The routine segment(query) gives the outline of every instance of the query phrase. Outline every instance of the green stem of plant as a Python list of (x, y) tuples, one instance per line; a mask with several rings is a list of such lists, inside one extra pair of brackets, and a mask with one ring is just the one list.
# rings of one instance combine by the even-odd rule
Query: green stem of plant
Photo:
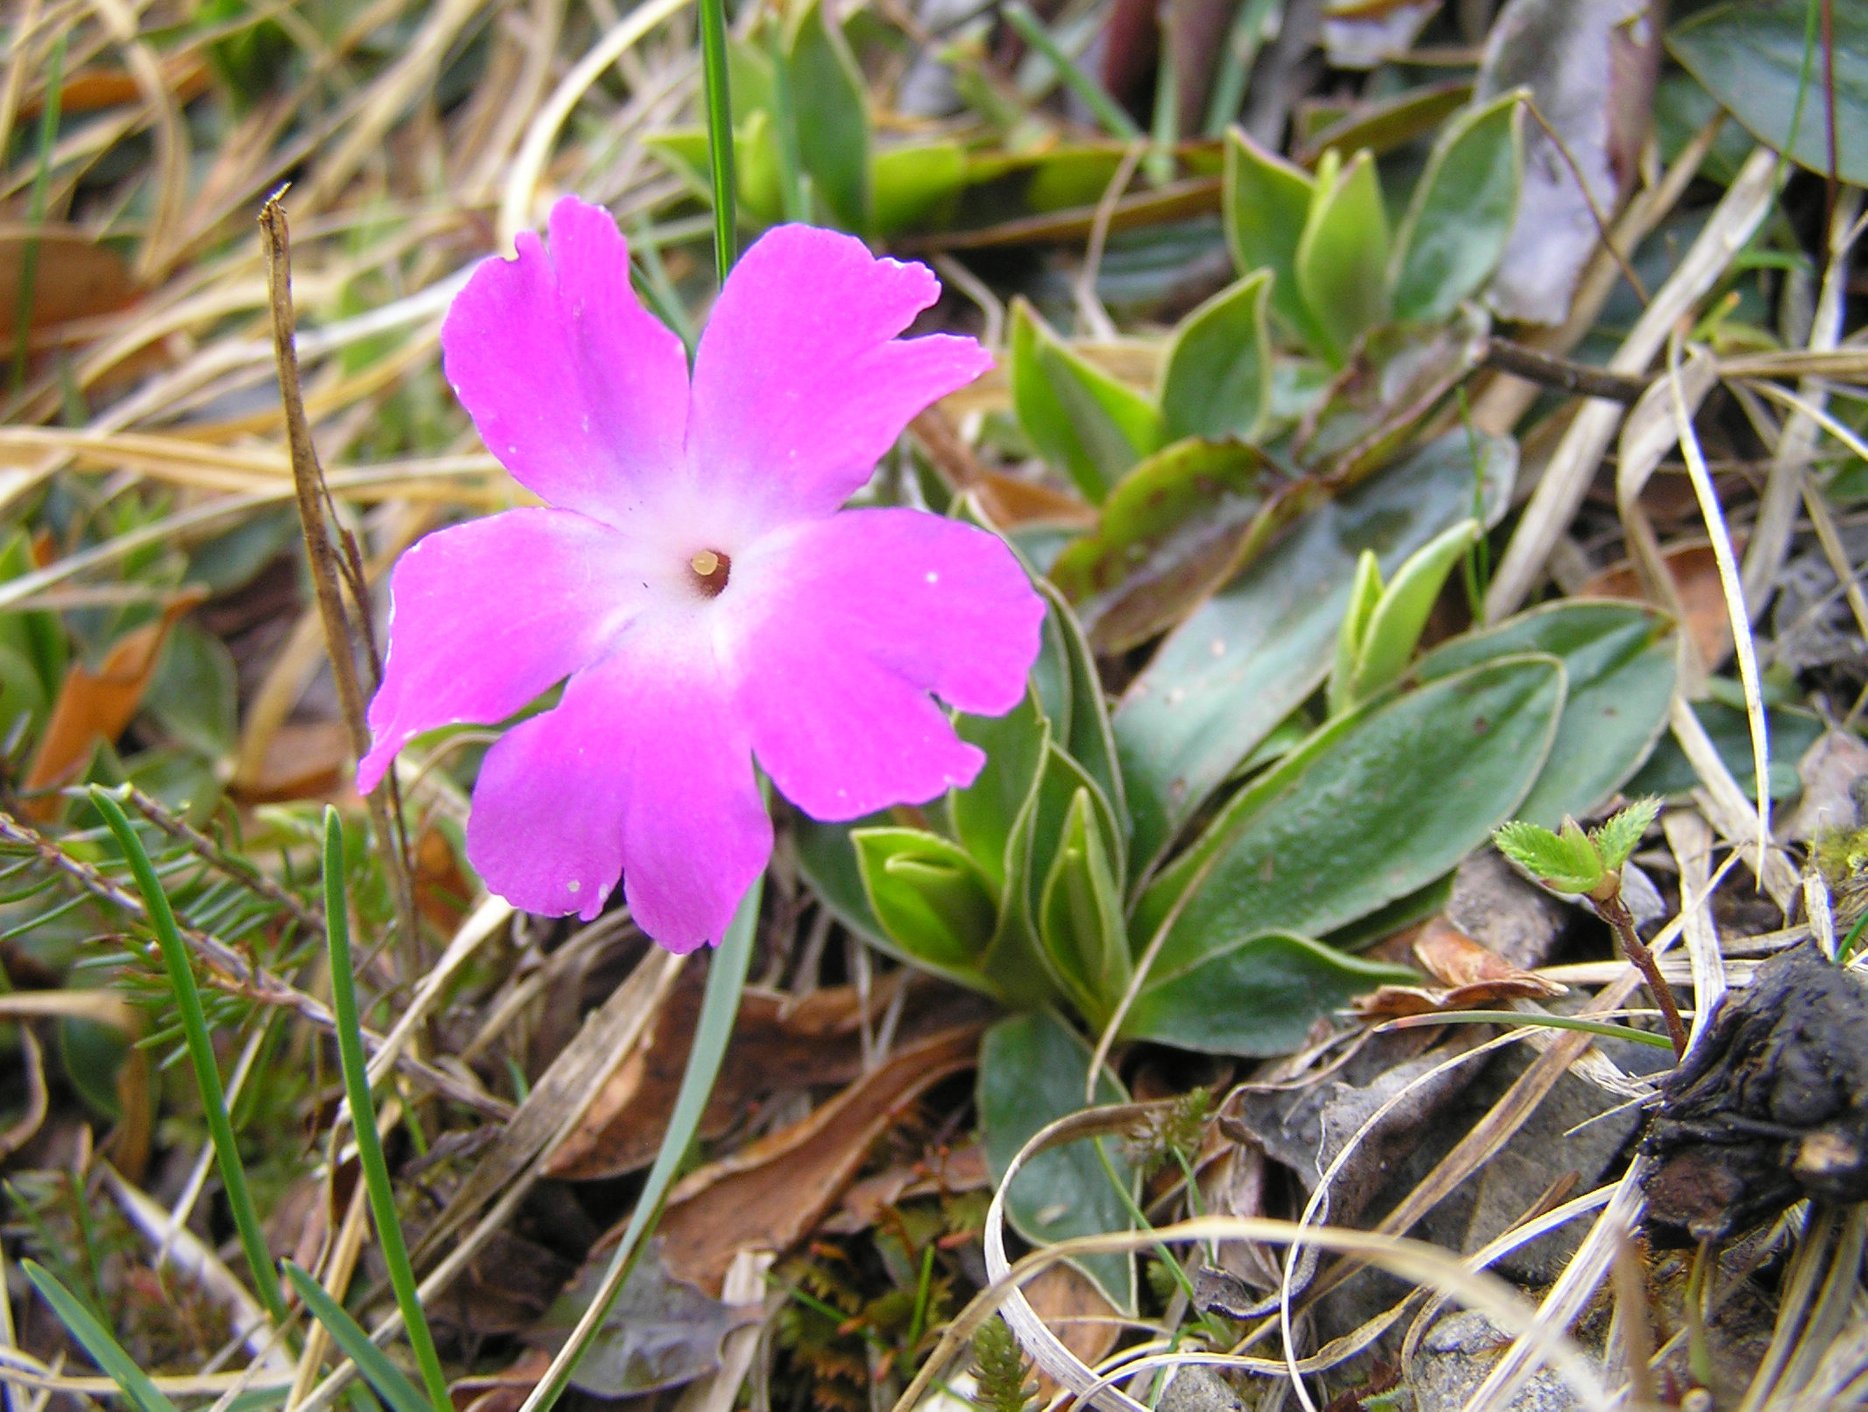
[(11, 373), (11, 389), (16, 392), (24, 385), (27, 370), (30, 324), (35, 295), (40, 242), (38, 234), (44, 220), (52, 168), (52, 154), (61, 117), (62, 75), (67, 41), (62, 33), (53, 44), (46, 79), (46, 94), (38, 132), (37, 167), (29, 194), (26, 216), (28, 231), (20, 256), (15, 345)]
[(733, 134), (726, 40), (727, 32), (724, 0), (699, 0), (702, 71), (709, 144), (709, 165), (714, 207), (714, 241), (718, 281), (723, 284), (737, 254), (737, 239)]
[(344, 880), (342, 828), (336, 811), (327, 807), (324, 825), (324, 899), (335, 1034), (358, 1156), (380, 1248), (427, 1394), (435, 1412), (453, 1412), (452, 1397), (417, 1291), (417, 1284), (400, 1226), (394, 1192), (375, 1119), (354, 984)]
[(603, 1324), (659, 1217), (670, 1188), (699, 1130), (700, 1121), (712, 1093), (735, 1022), (750, 965), (763, 886), (763, 876), (750, 886), (711, 961), (693, 1042), (672, 1113), (639, 1198), (599, 1286), (562, 1352), (523, 1404), (519, 1412), (548, 1412), (565, 1390), (592, 1338)]
[(182, 1028), (229, 1209), (260, 1299), (276, 1324), (287, 1320), (287, 1307), (247, 1182), (233, 1129), (202, 1002), (172, 908), (148, 854), (114, 795), (100, 787), (92, 788), (91, 800), (116, 838), (144, 899), (147, 918), (156, 940), (181, 1017)]
[(1052, 65), (1061, 82), (1082, 100), (1103, 127), (1113, 136), (1133, 142), (1146, 140), (1139, 126), (1058, 44), (1024, 0), (1014, 0), (1003, 7), (1002, 14), (1025, 41)]

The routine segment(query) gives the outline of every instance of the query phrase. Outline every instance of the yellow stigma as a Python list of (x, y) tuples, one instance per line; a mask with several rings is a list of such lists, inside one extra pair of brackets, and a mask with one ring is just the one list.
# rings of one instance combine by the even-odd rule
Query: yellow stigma
[(694, 577), (694, 586), (704, 597), (717, 597), (727, 587), (731, 566), (729, 555), (712, 549), (703, 549), (693, 554), (689, 561), (689, 568)]

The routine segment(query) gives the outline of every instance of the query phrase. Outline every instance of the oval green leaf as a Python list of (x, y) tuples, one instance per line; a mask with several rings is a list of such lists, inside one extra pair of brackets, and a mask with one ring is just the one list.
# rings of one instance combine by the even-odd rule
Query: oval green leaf
[(1315, 936), (1346, 925), (1445, 874), (1513, 813), (1536, 779), (1550, 748), (1564, 699), (1563, 669), (1553, 656), (1519, 656), (1492, 663), (1389, 697), (1324, 727), (1308, 743), (1230, 801), (1189, 852), (1152, 885), (1137, 904), (1130, 931), (1138, 947), (1167, 930), (1142, 993), (1163, 987), (1245, 937), (1276, 931)]
[[(977, 1100), (982, 1143), (995, 1185), (1026, 1142), (1048, 1124), (1085, 1108), (1091, 1048), (1053, 1012), (1039, 1011), (1003, 1019), (988, 1030), (982, 1042), (977, 1080)], [(1007, 1198), (1006, 1211), (1013, 1226), (1025, 1239), (1041, 1246), (1080, 1236), (1126, 1231), (1132, 1227), (1128, 1206), (1088, 1140), (1057, 1147), (1027, 1162)], [(1133, 1311), (1136, 1298), (1134, 1262), (1129, 1255), (1092, 1256), (1073, 1263), (1097, 1283), (1118, 1310)], [(1097, 1076), (1095, 1094), (1098, 1105), (1126, 1102), (1126, 1094), (1106, 1069)], [(1105, 1149), (1119, 1179), (1133, 1192), (1136, 1178), (1120, 1151), (1110, 1145)]]

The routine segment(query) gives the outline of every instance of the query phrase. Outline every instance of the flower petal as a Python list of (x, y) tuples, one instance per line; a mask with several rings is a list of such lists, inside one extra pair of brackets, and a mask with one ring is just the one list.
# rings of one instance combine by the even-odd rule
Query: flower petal
[(735, 572), (734, 589), (744, 589), (748, 608), (735, 613), (726, 654), (740, 672), (736, 701), (758, 759), (782, 792), (808, 814), (825, 821), (855, 818), (891, 804), (927, 802), (949, 788), (970, 783), (984, 759), (979, 750), (960, 741), (928, 691), (962, 710), (998, 715), (1018, 704), (1038, 650), (1044, 605), (1006, 545), (985, 531), (919, 511), (884, 509), (851, 511), (770, 534)]
[(804, 226), (781, 226), (763, 236), (735, 266), (707, 323), (696, 357), (688, 442), (689, 461), (697, 476), (763, 502), (774, 520), (831, 513), (859, 488), (914, 414), (991, 368), (992, 358), (975, 340), (943, 334), (901, 341), (896, 337), (939, 296), (939, 283), (924, 265), (876, 259), (853, 237)]
[(537, 507), (506, 512), (429, 534), (404, 553), (392, 574), (390, 640), (384, 678), (368, 710), (373, 746), (358, 766), (358, 788), (374, 789), (394, 755), (414, 734), (446, 724), (496, 722), (515, 713), (547, 688), (599, 657), (640, 605), (640, 576), (633, 572), (631, 541), (601, 523), (568, 511)]
[(515, 726), (487, 755), (476, 787), (467, 838), (468, 857), (491, 889), (528, 912), (595, 918), (621, 873), (634, 919), (644, 932), (671, 951), (685, 952), (719, 940), (741, 898), (771, 856), (772, 828), (754, 777), (749, 749), (708, 651), (693, 650), (704, 638), (643, 629), (630, 632), (617, 654), (572, 678), (558, 707)]
[(441, 331), (445, 372), (489, 448), (520, 482), (550, 503), (620, 525), (654, 477), (679, 468), (686, 420), (687, 378), (685, 354), (679, 339), (643, 308), (630, 286), (627, 245), (608, 211), (567, 196), (555, 205), (549, 219), (549, 250), (530, 231), (517, 237), (517, 259), (483, 261), (454, 302)]

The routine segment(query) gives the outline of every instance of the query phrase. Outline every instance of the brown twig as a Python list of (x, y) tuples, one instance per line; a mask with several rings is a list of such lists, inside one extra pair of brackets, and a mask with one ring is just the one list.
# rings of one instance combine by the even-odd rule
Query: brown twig
[(1617, 886), (1611, 895), (1604, 897), (1591, 896), (1589, 900), (1595, 911), (1613, 930), (1624, 954), (1641, 974), (1659, 1009), (1677, 1058), (1684, 1056), (1688, 1043), (1688, 1031), (1679, 1012), (1671, 990), (1650, 950), (1639, 937), (1633, 915), (1623, 899)]
[[(324, 1005), (254, 963), (244, 954), (218, 937), (178, 923), (179, 934), (207, 969), (206, 980), (225, 992), (289, 1011), (326, 1033), (334, 1033), (334, 1016)], [(136, 918), (147, 920), (145, 902), (93, 866), (69, 854), (45, 835), (0, 810), (0, 840), (31, 849), (43, 863), (91, 895)], [(442, 1070), (404, 1053), (397, 1057), (397, 1068), (442, 1096), (504, 1123), (513, 1108)], [(365, 1048), (373, 1054), (383, 1047), (383, 1037), (365, 1028), (361, 1033)]]
[[(362, 592), (332, 535), (328, 490), (305, 411), (295, 348), (295, 315), (290, 286), (290, 237), (279, 190), (266, 200), (259, 217), (265, 253), (275, 353), (299, 517), (328, 653), (353, 751), (360, 758), (370, 744), (364, 693), (356, 668), (357, 633), (344, 599), (343, 584), (350, 577), (353, 594)], [(388, 802), (395, 786), (392, 776), (367, 798), (373, 823), (385, 854), (396, 905), (398, 929), (412, 973), (416, 968), (417, 925), (411, 874), (401, 836)]]
[(228, 851), (213, 839), (179, 818), (160, 802), (132, 784), (122, 786), (125, 798), (153, 825), (173, 839), (183, 844), (217, 870), (270, 903), (288, 912), (308, 931), (322, 932), (325, 922), (322, 909), (294, 895), (245, 859)]
[(1575, 395), (1603, 399), (1631, 405), (1648, 390), (1649, 380), (1614, 373), (1502, 338), (1493, 337), (1487, 340), (1482, 360), (1486, 366)]

